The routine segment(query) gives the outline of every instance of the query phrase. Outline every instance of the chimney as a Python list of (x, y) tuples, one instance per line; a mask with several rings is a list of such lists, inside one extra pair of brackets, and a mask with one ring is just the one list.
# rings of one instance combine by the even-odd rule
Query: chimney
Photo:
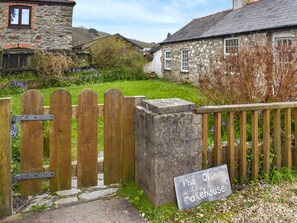
[(257, 2), (260, 0), (233, 0), (233, 10), (235, 10), (241, 8), (250, 3)]

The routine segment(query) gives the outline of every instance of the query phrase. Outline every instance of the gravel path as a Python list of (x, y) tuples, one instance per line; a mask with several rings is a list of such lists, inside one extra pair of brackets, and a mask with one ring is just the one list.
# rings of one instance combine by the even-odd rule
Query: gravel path
[(244, 189), (233, 192), (231, 196), (215, 202), (202, 204), (196, 208), (186, 212), (186, 216), (171, 222), (193, 223), (191, 222), (208, 223), (275, 223), (297, 223), (297, 182), (291, 183), (284, 182), (286, 183), (272, 185), (261, 183), (250, 185)]
[(263, 185), (259, 184), (250, 187), (237, 193), (234, 198), (228, 201), (228, 205), (229, 209), (234, 210), (234, 215), (229, 218), (230, 222), (239, 223), (245, 222), (250, 223), (257, 223), (261, 222), (278, 223), (282, 222), (289, 223), (297, 223), (297, 182), (293, 183), (285, 183), (278, 185), (273, 185), (273, 186), (265, 184)]

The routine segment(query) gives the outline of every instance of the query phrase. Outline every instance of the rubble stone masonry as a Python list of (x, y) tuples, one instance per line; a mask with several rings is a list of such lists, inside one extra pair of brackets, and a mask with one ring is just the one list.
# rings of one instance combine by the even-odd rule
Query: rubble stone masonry
[[(23, 48), (35, 49), (35, 48), (51, 50), (70, 50), (72, 47), (72, 23), (73, 5), (69, 4), (70, 5), (41, 4), (7, 3), (0, 3), (0, 49)], [(31, 28), (12, 28), (8, 27), (9, 13), (9, 8), (11, 5), (26, 6), (31, 6)]]
[[(209, 70), (211, 60), (216, 60), (220, 56), (224, 54), (224, 37), (217, 38), (212, 38), (197, 40), (186, 41), (182, 42), (170, 43), (162, 45), (162, 68), (164, 77), (169, 80), (177, 82), (185, 82), (190, 83), (194, 85), (198, 85), (198, 76), (202, 74), (206, 74)], [(270, 32), (266, 32), (258, 33), (247, 35), (241, 35), (233, 37), (239, 39), (239, 47), (246, 47), (254, 45), (262, 45), (268, 42), (273, 42), (273, 35), (276, 34), (289, 33), (293, 38), (293, 44), (297, 45), (297, 30), (282, 30), (284, 31)], [(185, 72), (181, 71), (181, 53), (182, 49), (188, 49), (189, 55), (189, 71)], [(172, 62), (171, 70), (164, 69), (164, 62), (165, 54), (164, 56), (166, 50), (171, 50), (172, 56)]]

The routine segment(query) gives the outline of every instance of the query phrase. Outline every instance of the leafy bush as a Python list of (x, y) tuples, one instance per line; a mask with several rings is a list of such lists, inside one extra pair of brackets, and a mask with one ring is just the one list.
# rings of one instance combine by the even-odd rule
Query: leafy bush
[(66, 55), (65, 53), (59, 52), (50, 52), (42, 50), (37, 50), (34, 54), (33, 58), (32, 59), (33, 65), (35, 69), (38, 76), (39, 77), (46, 80), (53, 80), (61, 78), (65, 73), (67, 71), (74, 66), (74, 63), (71, 57)]
[(207, 96), (210, 100), (216, 104), (231, 104), (254, 103), (266, 102), (287, 101), (296, 99), (296, 94), (295, 87), (297, 83), (297, 65), (296, 46), (286, 46), (275, 48), (268, 46), (256, 46), (242, 49), (237, 53), (231, 54), (228, 56), (221, 56), (216, 60), (211, 62), (210, 73), (204, 74), (199, 77), (199, 85), (203, 94)]
[[(142, 52), (141, 52), (133, 46), (129, 44), (122, 40), (115, 38), (105, 38), (100, 43), (93, 47), (91, 51), (92, 65), (100, 71), (107, 70), (123, 70), (123, 73), (113, 72), (116, 74), (121, 74), (126, 75), (127, 69), (133, 75), (143, 72), (143, 68), (146, 63)], [(120, 78), (115, 78), (118, 79)]]
[(100, 81), (103, 82), (112, 82), (116, 81), (133, 80), (140, 80), (147, 79), (147, 76), (143, 75), (145, 74), (139, 73), (137, 72), (132, 69), (126, 68), (111, 68), (113, 69), (105, 70), (101, 71), (101, 72), (99, 75)]
[(20, 94), (24, 92), (26, 88), (26, 87), (23, 81), (11, 81), (13, 82), (9, 82), (1, 83), (0, 86), (0, 97), (15, 94)]

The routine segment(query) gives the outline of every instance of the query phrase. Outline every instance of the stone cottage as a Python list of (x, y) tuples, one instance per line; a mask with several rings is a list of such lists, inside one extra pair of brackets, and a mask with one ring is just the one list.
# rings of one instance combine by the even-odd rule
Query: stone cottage
[(231, 52), (236, 52), (242, 47), (246, 47), (255, 44), (259, 45), (269, 43), (277, 45), (282, 44), (297, 44), (297, 0), (233, 0), (233, 9), (220, 12), (200, 18), (194, 19), (188, 24), (162, 42), (161, 44), (162, 50), (162, 68), (164, 77), (171, 80), (181, 82), (188, 82), (193, 84), (197, 84), (197, 76), (203, 72), (207, 72), (211, 58), (215, 58), (219, 55), (227, 55)]
[(76, 3), (72, 0), (31, 0), (27, 1), (23, 0), (0, 0), (0, 51), (3, 55), (0, 60), (0, 70), (16, 70), (24, 68), (28, 65), (28, 57), (35, 49), (54, 50), (71, 50), (72, 46), (72, 22), (73, 8)]

